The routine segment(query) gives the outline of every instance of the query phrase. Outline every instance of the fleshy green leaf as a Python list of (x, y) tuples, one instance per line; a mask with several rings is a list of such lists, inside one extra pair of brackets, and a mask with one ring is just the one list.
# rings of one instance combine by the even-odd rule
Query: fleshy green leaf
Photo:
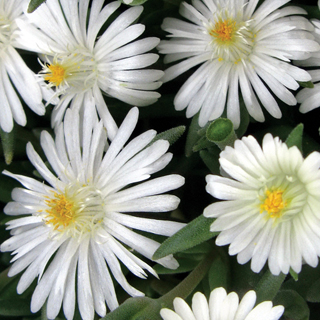
[(30, 300), (28, 299), (20, 299), (15, 298), (11, 299), (0, 299), (0, 316), (28, 316), (33, 314), (30, 310)]
[(2, 291), (8, 284), (14, 280), (14, 278), (10, 278), (7, 276), (9, 269), (7, 269), (3, 271), (0, 274), (0, 292), (2, 292)]
[(198, 114), (194, 116), (189, 127), (186, 143), (185, 150), (185, 154), (188, 158), (189, 157), (194, 153), (193, 149), (197, 142), (201, 137), (198, 132), (201, 128), (198, 123), (199, 114)]
[(218, 287), (221, 287), (228, 288), (228, 287), (230, 272), (229, 264), (227, 259), (223, 259), (223, 258), (220, 254), (213, 262), (208, 273), (208, 277), (210, 289), (210, 291)]
[(166, 239), (153, 255), (153, 259), (156, 260), (171, 254), (183, 251), (193, 247), (197, 245), (210, 239), (218, 234), (218, 232), (210, 232), (210, 226), (214, 220), (213, 218), (206, 218), (202, 215), (201, 215), (195, 219), (168, 239)]
[(312, 294), (310, 294), (310, 288), (319, 281), (320, 281), (320, 266), (316, 267), (318, 268), (313, 268), (307, 265), (302, 266), (302, 270), (299, 274), (299, 280), (297, 281), (293, 280), (295, 279), (290, 279), (285, 282), (282, 287), (283, 290), (293, 290), (295, 291), (305, 299), (308, 300), (308, 297), (312, 298)]
[(274, 300), (274, 305), (283, 305), (285, 308), (284, 315), (286, 319), (295, 320), (309, 320), (309, 316), (310, 312), (307, 304), (303, 298), (296, 292), (292, 290), (283, 290), (279, 291)]
[(249, 114), (242, 97), (240, 99), (240, 123), (239, 127), (235, 130), (237, 137), (240, 138), (245, 134), (250, 123), (250, 118)]
[(312, 81), (304, 82), (302, 82), (298, 81), (299, 85), (302, 87), (306, 88), (310, 88), (310, 89), (314, 88), (314, 85)]
[(18, 295), (16, 291), (17, 284), (19, 280), (19, 275), (12, 277), (8, 277), (7, 275), (9, 268), (0, 273), (0, 316), (27, 316), (32, 314), (30, 310), (30, 299), (28, 296), (28, 290), (22, 295)]
[(14, 129), (10, 132), (9, 133), (5, 132), (0, 128), (0, 134), (2, 146), (6, 164), (9, 165), (12, 161), (14, 153), (15, 141), (15, 129), (13, 128)]
[(175, 143), (183, 134), (185, 131), (186, 127), (184, 126), (180, 126), (173, 128), (160, 133), (155, 136), (155, 138), (149, 143), (151, 144), (158, 140), (167, 140), (170, 144), (171, 145)]
[(28, 6), (27, 12), (30, 13), (34, 12), (40, 5), (46, 1), (47, 0), (31, 0)]
[(298, 281), (299, 276), (298, 275), (294, 270), (290, 268), (290, 274), (295, 281)]
[(166, 268), (163, 266), (158, 264), (154, 266), (154, 270), (159, 274), (176, 274), (181, 273), (188, 272), (194, 269), (199, 263), (199, 261), (192, 259), (183, 258), (181, 259), (177, 259), (179, 264), (179, 267), (176, 269), (170, 269)]
[(312, 302), (320, 302), (320, 279), (319, 279), (313, 283), (309, 289), (306, 296), (307, 300), (307, 301)]
[(303, 124), (299, 124), (294, 128), (288, 136), (285, 142), (289, 148), (293, 146), (297, 146), (300, 151), (302, 152), (302, 144), (303, 128)]
[(122, 305), (112, 312), (108, 314), (100, 320), (120, 320), (118, 319), (127, 320), (151, 320), (149, 319), (157, 320), (161, 320), (160, 314), (160, 310), (162, 307), (160, 303), (156, 300), (146, 297), (138, 297), (134, 298), (130, 298), (125, 301)]
[(255, 290), (257, 294), (257, 299), (256, 304), (261, 303), (259, 302), (273, 300), (280, 288), (286, 276), (286, 275), (282, 273), (278, 276), (273, 275), (269, 270), (267, 270), (258, 283), (255, 289)]
[(201, 158), (212, 174), (216, 174), (219, 175), (220, 173), (220, 166), (219, 159), (220, 151), (221, 151), (218, 147), (214, 145), (213, 147), (208, 150), (201, 150), (200, 153), (199, 152)]

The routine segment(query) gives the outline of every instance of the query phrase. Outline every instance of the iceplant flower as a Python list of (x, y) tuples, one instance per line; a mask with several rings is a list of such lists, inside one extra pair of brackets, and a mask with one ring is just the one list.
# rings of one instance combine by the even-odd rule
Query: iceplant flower
[[(298, 62), (299, 66), (307, 67), (310, 74), (312, 78), (311, 81), (314, 82), (314, 88), (303, 88), (296, 96), (298, 103), (302, 103), (299, 110), (303, 113), (306, 113), (320, 106), (320, 52), (314, 52), (310, 58), (302, 61)], [(317, 19), (312, 19), (311, 21), (315, 28), (313, 34), (317, 42), (320, 44), (320, 21)], [(320, 1), (318, 1), (318, 6), (320, 10)]]
[(173, 303), (175, 311), (165, 308), (161, 309), (160, 314), (163, 320), (198, 320), (202, 319), (209, 320), (254, 320), (258, 319), (269, 320), (278, 320), (284, 312), (284, 307), (280, 305), (274, 307), (271, 301), (264, 301), (255, 306), (256, 298), (256, 293), (252, 290), (247, 292), (243, 297), (239, 304), (239, 298), (237, 292), (232, 292), (227, 294), (225, 288), (220, 287), (213, 290), (211, 293), (208, 301), (203, 293), (197, 292), (193, 295), (192, 302), (192, 310), (189, 306), (182, 298), (178, 297), (174, 299)]
[(13, 129), (14, 121), (21, 126), (25, 126), (27, 121), (23, 107), (18, 95), (19, 94), (30, 109), (39, 115), (45, 114), (45, 108), (42, 102), (43, 97), (46, 98), (48, 93), (45, 89), (41, 88), (34, 74), (27, 66), (15, 48), (23, 47), (19, 41), (17, 35), (19, 28), (16, 22), (19, 19), (26, 19), (23, 15), (23, 0), (12, 1), (8, 0), (0, 0), (0, 95), (1, 99), (0, 114), (0, 126), (3, 131), (9, 132)]
[[(182, 223), (148, 217), (148, 212), (162, 212), (175, 210), (180, 200), (176, 196), (164, 193), (177, 188), (184, 184), (184, 178), (174, 174), (148, 180), (150, 175), (164, 168), (172, 158), (172, 154), (166, 152), (170, 144), (164, 140), (159, 140), (149, 145), (157, 132), (150, 130), (127, 142), (135, 127), (138, 117), (138, 108), (131, 109), (118, 131), (112, 143), (108, 147), (106, 136), (106, 131), (101, 121), (97, 122), (96, 116), (90, 109), (94, 108), (93, 97), (90, 105), (86, 106), (83, 126), (76, 110), (67, 110), (64, 122), (59, 125), (55, 142), (47, 131), (41, 133), (41, 145), (52, 170), (48, 168), (29, 142), (27, 146), (27, 153), (31, 162), (47, 183), (41, 182), (32, 178), (3, 171), (5, 174), (19, 181), (25, 188), (15, 188), (12, 193), (13, 202), (8, 203), (4, 210), (7, 215), (24, 215), (24, 217), (7, 222), (12, 236), (1, 245), (1, 252), (13, 251), (12, 265), (8, 275), (13, 276), (24, 270), (17, 287), (18, 294), (24, 292), (38, 276), (38, 282), (31, 299), (31, 312), (37, 312), (47, 300), (47, 318), (52, 319), (57, 317), (62, 304), (66, 319), (71, 320), (74, 314), (76, 296), (82, 319), (93, 320), (95, 312), (102, 317), (106, 315), (106, 304), (111, 311), (117, 308), (118, 303), (111, 275), (130, 296), (144, 296), (141, 292), (130, 285), (121, 270), (120, 261), (135, 275), (141, 278), (147, 278), (145, 270), (157, 277), (156, 271), (134, 254), (134, 250), (150, 260), (160, 244), (154, 240), (135, 232), (134, 229), (165, 236), (170, 236), (185, 225)], [(173, 269), (178, 267), (177, 261), (170, 255), (155, 262)], [(146, 212), (142, 218), (134, 212)]]
[(313, 152), (305, 160), (296, 145), (289, 148), (278, 137), (274, 138), (271, 134), (265, 134), (261, 148), (254, 137), (250, 136), (235, 141), (234, 148), (227, 147), (221, 152), (219, 161), (222, 169), (229, 177), (222, 177), (214, 175), (207, 175), (206, 191), (217, 199), (224, 200), (213, 203), (204, 209), (204, 216), (217, 218), (210, 227), (211, 232), (221, 232), (216, 239), (216, 244), (222, 246), (230, 244), (229, 249), (229, 255), (237, 255), (237, 260), (241, 265), (251, 260), (251, 269), (255, 272), (260, 272), (268, 259), (268, 265), (272, 274), (277, 275), (281, 272), (287, 274), (291, 267), (295, 272), (300, 273), (303, 262), (316, 268), (320, 251), (320, 218), (319, 214), (320, 202), (319, 186), (320, 182), (320, 156), (319, 152)]
[(298, 103), (290, 90), (296, 90), (299, 86), (298, 81), (308, 81), (312, 78), (306, 71), (290, 64), (291, 60), (308, 58), (312, 52), (319, 51), (320, 47), (311, 34), (313, 27), (309, 21), (298, 15), (307, 13), (302, 9), (290, 6), (278, 9), (290, 0), (266, 0), (257, 8), (258, 0), (193, 0), (192, 5), (182, 2), (179, 13), (189, 22), (173, 18), (166, 18), (161, 27), (168, 32), (172, 39), (168, 41), (162, 41), (158, 47), (160, 53), (165, 54), (165, 63), (179, 62), (165, 70), (163, 82), (167, 82), (196, 66), (201, 65), (183, 85), (175, 97), (174, 102), (176, 110), (182, 110), (186, 108), (186, 116), (191, 117), (200, 111), (199, 116), (199, 125), (204, 126), (207, 122), (220, 117), (226, 108), (226, 114), (237, 129), (240, 122), (239, 86), (246, 107), (249, 113), (255, 120), (263, 122), (265, 118), (260, 104), (275, 118), (281, 118), (281, 112), (274, 95), (290, 106)]
[[(108, 136), (112, 141), (118, 128), (108, 109), (102, 94), (113, 97), (132, 105), (139, 106), (145, 106), (156, 102), (161, 95), (155, 91), (161, 84), (160, 79), (163, 75), (163, 71), (150, 69), (143, 69), (157, 61), (159, 55), (152, 53), (146, 53), (159, 44), (159, 39), (152, 37), (135, 40), (145, 31), (145, 26), (139, 23), (133, 24), (144, 10), (142, 6), (131, 7), (117, 17), (102, 34), (98, 33), (104, 25), (120, 5), (120, 1), (113, 1), (103, 7), (104, 1), (100, 0), (91, 2), (90, 11), (88, 0), (53, 0), (43, 3), (34, 13), (26, 14), (28, 21), (18, 21), (21, 28), (19, 35), (20, 40), (29, 50), (42, 54), (43, 60), (40, 62), (43, 68), (40, 74), (47, 83), (56, 90), (55, 96), (61, 96), (61, 103), (53, 110), (52, 119), (52, 125), (55, 126), (62, 121), (66, 109), (72, 100), (76, 97), (84, 103), (76, 103), (82, 113), (86, 105), (87, 97), (85, 93), (89, 91), (95, 98), (97, 111), (108, 131)], [(70, 105), (74, 109), (74, 102)]]

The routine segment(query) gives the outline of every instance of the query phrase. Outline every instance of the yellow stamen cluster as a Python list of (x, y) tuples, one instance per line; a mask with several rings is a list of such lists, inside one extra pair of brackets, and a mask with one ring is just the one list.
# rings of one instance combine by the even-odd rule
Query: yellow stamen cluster
[(265, 211), (268, 213), (271, 218), (279, 218), (281, 215), (281, 210), (285, 208), (287, 204), (285, 200), (283, 200), (282, 195), (283, 195), (283, 191), (278, 190), (272, 191), (267, 190), (266, 193), (266, 197), (264, 201), (265, 202), (260, 205), (260, 213), (264, 212)]
[(222, 42), (227, 42), (232, 40), (236, 26), (236, 22), (231, 19), (226, 19), (228, 20), (221, 21), (217, 21), (213, 29), (209, 30), (209, 34)]
[(44, 79), (54, 86), (59, 86), (65, 79), (65, 70), (61, 65), (57, 64), (55, 65), (53, 64), (49, 65), (51, 64), (47, 65), (48, 71), (49, 72), (44, 75)]
[(59, 230), (69, 226), (70, 223), (74, 222), (74, 203), (66, 198), (64, 194), (54, 193), (54, 197), (50, 199), (45, 201), (49, 208), (45, 210), (48, 214), (46, 217), (46, 224), (53, 225), (54, 230)]

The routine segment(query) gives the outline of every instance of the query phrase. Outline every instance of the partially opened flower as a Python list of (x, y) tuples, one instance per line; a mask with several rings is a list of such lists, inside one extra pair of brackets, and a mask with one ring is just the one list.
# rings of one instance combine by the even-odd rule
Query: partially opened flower
[(3, 131), (10, 132), (13, 127), (13, 120), (18, 124), (22, 126), (26, 126), (26, 116), (21, 102), (18, 95), (19, 94), (27, 105), (38, 115), (43, 115), (45, 112), (45, 108), (42, 102), (43, 97), (46, 98), (49, 93), (46, 89), (41, 88), (34, 74), (27, 66), (15, 48), (22, 48), (21, 44), (17, 38), (18, 27), (15, 21), (19, 18), (24, 20), (23, 11), (23, 0), (12, 1), (10, 0), (0, 0), (0, 95), (1, 99), (0, 112), (0, 126)]
[(224, 288), (220, 287), (213, 290), (211, 293), (208, 302), (204, 294), (199, 292), (195, 293), (192, 299), (192, 310), (184, 300), (178, 297), (173, 301), (175, 311), (165, 308), (160, 310), (160, 314), (163, 320), (254, 320), (258, 319), (263, 320), (278, 320), (284, 312), (284, 307), (279, 305), (273, 307), (272, 301), (265, 301), (255, 306), (256, 298), (256, 293), (253, 291), (248, 291), (243, 297), (240, 302), (237, 293), (233, 292), (227, 294)]
[[(113, 21), (103, 33), (99, 34), (100, 30), (120, 5), (120, 1), (113, 1), (103, 7), (104, 1), (93, 1), (89, 12), (89, 1), (83, 0), (70, 1), (66, 0), (52, 0), (42, 4), (33, 14), (27, 14), (28, 21), (18, 21), (21, 28), (19, 36), (20, 41), (31, 50), (44, 55), (44, 61), (41, 62), (43, 69), (40, 73), (49, 86), (56, 88), (56, 95), (61, 96), (61, 102), (54, 111), (52, 117), (53, 127), (62, 121), (66, 109), (72, 99), (76, 97), (84, 103), (76, 104), (82, 110), (86, 105), (86, 97), (85, 92), (90, 91), (95, 98), (97, 111), (108, 131), (108, 137), (112, 140), (115, 135), (117, 127), (105, 103), (102, 93), (136, 106), (145, 106), (156, 102), (160, 95), (154, 91), (162, 84), (158, 80), (163, 76), (163, 72), (159, 70), (143, 69), (154, 63), (158, 58), (158, 54), (146, 53), (155, 47), (159, 42), (159, 38), (147, 38), (136, 40), (144, 31), (145, 27), (141, 24), (133, 24), (140, 15), (143, 9), (141, 6), (132, 7), (121, 14)], [(71, 106), (75, 107), (72, 102)]]
[[(148, 212), (161, 212), (173, 210), (178, 206), (179, 200), (175, 195), (163, 194), (184, 184), (184, 178), (174, 174), (148, 180), (150, 175), (164, 168), (172, 158), (172, 154), (166, 152), (170, 144), (164, 140), (159, 140), (149, 145), (156, 133), (153, 129), (145, 132), (126, 144), (135, 127), (138, 117), (137, 107), (131, 110), (120, 127), (112, 143), (108, 146), (106, 138), (106, 130), (91, 109), (95, 107), (91, 97), (91, 103), (86, 106), (83, 126), (76, 110), (67, 110), (64, 122), (58, 126), (55, 142), (47, 131), (41, 133), (41, 146), (52, 169), (48, 168), (30, 144), (27, 145), (27, 153), (30, 160), (47, 184), (25, 176), (4, 172), (20, 182), (26, 188), (15, 188), (12, 193), (13, 202), (8, 203), (4, 210), (7, 215), (25, 215), (7, 223), (13, 235), (1, 245), (1, 251), (14, 251), (13, 264), (9, 272), (10, 277), (24, 270), (17, 288), (18, 293), (23, 293), (38, 276), (38, 283), (32, 296), (31, 311), (36, 313), (47, 300), (47, 318), (52, 319), (57, 317), (62, 303), (65, 316), (69, 320), (73, 318), (76, 296), (82, 319), (93, 319), (95, 310), (102, 318), (106, 313), (106, 303), (110, 310), (117, 308), (118, 303), (111, 275), (131, 296), (140, 296), (144, 294), (127, 283), (119, 261), (135, 275), (141, 278), (147, 277), (145, 270), (156, 276), (155, 271), (145, 262), (138, 257), (132, 249), (150, 260), (160, 243), (134, 231), (134, 229), (165, 236), (171, 236), (185, 224), (176, 222), (146, 217)], [(155, 261), (169, 268), (175, 268), (179, 265), (171, 255)], [(143, 213), (145, 217), (138, 216), (136, 212)]]
[(171, 41), (162, 41), (158, 47), (160, 53), (167, 54), (164, 59), (167, 63), (181, 61), (165, 70), (165, 75), (162, 81), (167, 82), (196, 66), (201, 65), (190, 77), (181, 88), (175, 98), (174, 103), (177, 110), (187, 109), (185, 114), (190, 118), (200, 111), (199, 118), (199, 123), (202, 127), (208, 122), (221, 116), (226, 106), (227, 117), (238, 127), (240, 122), (240, 93), (249, 113), (256, 121), (264, 121), (264, 115), (261, 107), (261, 103), (274, 118), (281, 118), (281, 112), (274, 95), (290, 106), (298, 103), (290, 90), (296, 90), (299, 86), (298, 81), (308, 81), (312, 78), (306, 71), (290, 64), (290, 60), (308, 58), (311, 52), (319, 51), (320, 47), (314, 40), (310, 32), (314, 29), (312, 25), (306, 18), (296, 15), (306, 13), (303, 9), (296, 7), (287, 7), (278, 9), (290, 0), (266, 0), (257, 8), (258, 0), (193, 0), (192, 5), (182, 2), (179, 13), (190, 22), (166, 17), (161, 28), (170, 33)]
[(302, 264), (306, 263), (313, 267), (317, 266), (320, 253), (320, 194), (319, 190), (320, 182), (320, 156), (319, 152), (313, 152), (305, 160), (298, 148), (294, 146), (289, 148), (277, 138), (273, 138), (271, 134), (266, 134), (263, 140), (262, 149), (254, 137), (249, 136), (236, 141), (234, 147), (227, 147), (220, 154), (220, 164), (222, 169), (229, 177), (223, 177), (212, 175), (206, 177), (207, 183), (206, 190), (214, 197), (221, 200), (210, 205), (204, 210), (204, 216), (218, 218), (211, 224), (211, 231), (221, 231), (216, 240), (216, 244), (220, 246), (229, 244), (229, 255), (237, 255), (238, 263), (243, 264), (251, 260), (251, 269), (255, 272), (259, 272), (268, 260), (269, 269), (275, 276), (281, 272), (287, 274), (291, 268), (298, 274), (301, 270)]

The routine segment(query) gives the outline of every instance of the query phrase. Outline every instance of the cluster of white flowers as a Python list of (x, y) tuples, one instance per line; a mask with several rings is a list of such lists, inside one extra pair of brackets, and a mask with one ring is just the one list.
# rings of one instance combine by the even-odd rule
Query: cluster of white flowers
[[(145, 106), (155, 103), (161, 96), (156, 91), (160, 86), (199, 65), (175, 96), (174, 103), (176, 110), (186, 109), (186, 117), (192, 117), (199, 113), (199, 123), (201, 127), (224, 114), (238, 128), (240, 124), (240, 106), (242, 98), (250, 117), (261, 122), (265, 119), (261, 104), (275, 119), (282, 116), (277, 99), (289, 105), (301, 103), (300, 112), (307, 112), (320, 106), (320, 82), (312, 89), (304, 88), (296, 96), (291, 92), (298, 89), (301, 82), (320, 81), (320, 70), (307, 70), (303, 67), (320, 67), (320, 21), (305, 19), (305, 9), (287, 5), (291, 0), (266, 0), (260, 4), (259, 0), (192, 0), (192, 4), (182, 2), (179, 14), (188, 21), (172, 18), (165, 18), (162, 28), (169, 33), (170, 40), (161, 40), (155, 37), (141, 38), (146, 26), (136, 22), (143, 10), (143, 6), (132, 6), (113, 18), (122, 2), (114, 0), (105, 5), (103, 0), (48, 0), (33, 13), (27, 13), (27, 1), (0, 0), (0, 128), (10, 133), (15, 123), (26, 126), (26, 118), (20, 98), (37, 114), (44, 115), (45, 105), (54, 104), (51, 120), (55, 138), (45, 131), (41, 133), (41, 145), (50, 169), (29, 142), (27, 149), (28, 158), (46, 183), (7, 171), (3, 173), (17, 180), (25, 187), (13, 189), (11, 202), (3, 209), (7, 215), (21, 216), (7, 223), (12, 236), (1, 245), (1, 252), (14, 252), (9, 277), (24, 271), (17, 286), (18, 293), (24, 292), (37, 277), (38, 282), (32, 296), (31, 311), (38, 312), (47, 300), (47, 317), (54, 320), (62, 308), (67, 320), (73, 319), (77, 299), (81, 318), (91, 320), (97, 314), (102, 317), (119, 306), (114, 287), (114, 280), (131, 296), (142, 296), (141, 292), (129, 284), (121, 268), (121, 264), (138, 277), (147, 278), (147, 271), (157, 277), (157, 273), (139, 255), (151, 260), (160, 243), (134, 230), (170, 237), (183, 227), (184, 223), (138, 216), (142, 212), (164, 212), (176, 210), (180, 199), (167, 193), (182, 186), (185, 178), (176, 174), (150, 179), (151, 175), (165, 168), (172, 158), (167, 140), (154, 140), (156, 132), (152, 129), (128, 141), (138, 121), (138, 108), (132, 108), (119, 128), (106, 104), (104, 94), (134, 106)], [(227, 147), (220, 153), (221, 176), (207, 175), (207, 192), (221, 201), (215, 202), (204, 209), (203, 216), (216, 218), (210, 230), (221, 232), (216, 239), (217, 246), (229, 245), (229, 255), (236, 255), (240, 265), (251, 260), (251, 270), (259, 273), (267, 262), (272, 274), (300, 272), (303, 264), (317, 266), (320, 253), (320, 169), (320, 153), (314, 152), (305, 159), (297, 147), (290, 147), (270, 134), (266, 134), (261, 147), (255, 138), (250, 136), (237, 140), (233, 147)], [(278, 320), (283, 312), (283, 306), (272, 307), (272, 302), (264, 302), (255, 307), (256, 295), (252, 290), (244, 296), (240, 304), (236, 293), (227, 294), (222, 287), (211, 292), (209, 304), (203, 294), (195, 293), (192, 309), (179, 297), (174, 302), (175, 312), (164, 308), (161, 313), (163, 320), (210, 319), (250, 320), (258, 318)], [(42, 70), (37, 75), (29, 69), (16, 49), (36, 52)], [(164, 71), (149, 68), (160, 56), (150, 51), (156, 48), (164, 55), (164, 63), (178, 62)], [(172, 269), (178, 268), (178, 262), (170, 255), (155, 262)]]

